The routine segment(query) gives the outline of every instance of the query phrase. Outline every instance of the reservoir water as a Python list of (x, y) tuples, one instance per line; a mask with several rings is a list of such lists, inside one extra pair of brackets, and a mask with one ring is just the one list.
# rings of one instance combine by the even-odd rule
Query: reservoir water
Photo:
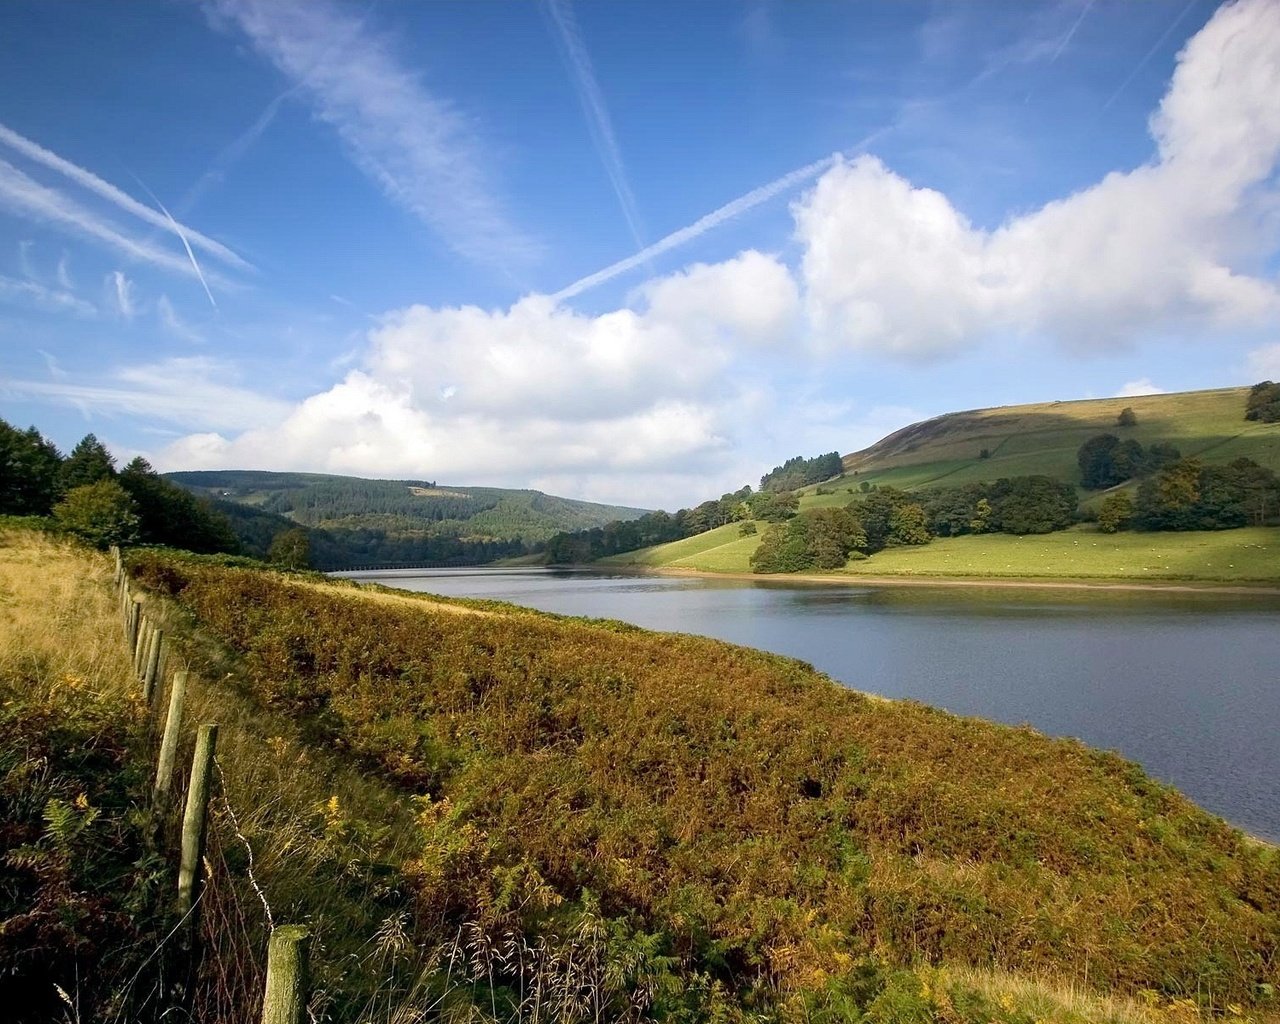
[(890, 697), (915, 699), (962, 714), (1033, 726), (1047, 734), (1078, 737), (1091, 745), (1119, 751), (1234, 824), (1257, 835), (1280, 842), (1280, 597), (1257, 594), (1133, 592), (799, 584), (793, 581), (663, 577), (536, 569), (402, 570), (339, 574), (409, 590), (507, 601), (555, 613), (624, 620), (647, 628), (706, 635), (804, 659), (843, 684)]

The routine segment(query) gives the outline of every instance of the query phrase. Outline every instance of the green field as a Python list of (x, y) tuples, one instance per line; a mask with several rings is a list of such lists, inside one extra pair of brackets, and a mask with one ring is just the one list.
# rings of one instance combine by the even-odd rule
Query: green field
[[(1232, 583), (1280, 583), (1280, 529), (1252, 528), (1211, 532), (1104, 534), (1091, 527), (1083, 526), (1056, 533), (1024, 537), (996, 534), (936, 539), (926, 546), (886, 549), (864, 560), (853, 561), (837, 573), (822, 574), (861, 577), (890, 576), (941, 578), (1012, 578), (1060, 580), (1079, 579)], [(737, 523), (698, 536), (605, 559), (600, 564), (682, 569), (728, 573), (750, 573), (749, 559), (760, 537), (739, 538)]]
[(735, 572), (750, 571), (747, 560), (758, 544), (759, 535), (740, 537), (740, 523), (732, 523), (698, 535), (669, 543), (600, 559), (596, 564), (607, 566), (637, 566), (686, 568), (715, 572)]
[[(1280, 472), (1280, 423), (1247, 422), (1244, 417), (1248, 387), (1149, 396), (1009, 406), (953, 413), (902, 428), (866, 449), (844, 457), (845, 475), (824, 485), (837, 493), (816, 496), (814, 486), (803, 490), (802, 508), (847, 503), (848, 489), (866, 482), (908, 489), (958, 485), (1007, 477), (1041, 474), (1076, 483), (1080, 479), (1075, 455), (1083, 441), (1102, 432), (1137, 440), (1145, 446), (1161, 441), (1175, 444), (1184, 456), (1196, 456), (1210, 463), (1225, 463), (1243, 456)], [(1124, 408), (1132, 408), (1138, 420), (1133, 427), (1117, 427), (1117, 418)]]

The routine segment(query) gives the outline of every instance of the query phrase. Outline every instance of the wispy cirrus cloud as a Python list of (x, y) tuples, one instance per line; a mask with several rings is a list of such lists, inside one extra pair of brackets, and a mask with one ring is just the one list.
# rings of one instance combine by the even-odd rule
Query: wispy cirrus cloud
[(363, 19), (322, 0), (303, 3), (283, 0), (208, 0), (205, 6), (216, 23), (233, 25), (310, 100), (318, 117), (339, 135), (356, 165), (393, 201), (432, 228), (454, 251), (476, 262), (505, 269), (536, 259), (541, 248), (511, 222), (492, 182), (495, 161), (484, 149), (471, 122), (447, 100), (431, 94), (393, 52), (386, 39), (368, 30)]
[(0, 159), (0, 204), (21, 216), (42, 223), (49, 223), (99, 242), (133, 259), (185, 276), (195, 276), (193, 264), (147, 241), (126, 235), (115, 226), (59, 191), (42, 185), (8, 162)]
[(215, 430), (248, 430), (282, 420), (292, 406), (240, 386), (236, 381), (234, 368), (218, 360), (205, 357), (183, 357), (119, 368), (99, 383), (74, 383), (62, 378), (50, 380), (0, 379), (0, 393), (51, 399), (91, 413), (122, 414), (153, 418), (188, 429)]
[(0, 123), (0, 142), (33, 161), (53, 170), (122, 210), (153, 226), (167, 232), (172, 231), (194, 246), (232, 267), (242, 270), (250, 269), (250, 265), (226, 246), (187, 226), (178, 224), (170, 218), (145, 205), (91, 172), (61, 157)]
[(91, 304), (77, 297), (68, 290), (52, 289), (31, 280), (20, 280), (0, 275), (0, 301), (13, 302), (34, 307), (45, 311), (71, 313), (78, 316), (89, 318), (97, 315), (97, 309)]
[(132, 319), (137, 312), (133, 282), (119, 269), (107, 275), (106, 282), (107, 287), (114, 300), (118, 314), (127, 319)]
[(545, 9), (555, 30), (555, 37), (572, 78), (597, 152), (609, 178), (637, 248), (644, 248), (644, 230), (603, 94), (568, 0), (546, 0)]

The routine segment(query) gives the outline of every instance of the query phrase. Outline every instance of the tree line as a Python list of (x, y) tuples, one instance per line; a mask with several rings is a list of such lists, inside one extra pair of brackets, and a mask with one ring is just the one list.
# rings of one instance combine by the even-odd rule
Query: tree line
[(767, 528), (750, 560), (754, 572), (767, 573), (836, 569), (852, 558), (864, 558), (888, 547), (928, 544), (934, 537), (993, 532), (1022, 535), (1060, 530), (1076, 521), (1078, 500), (1074, 486), (1043, 476), (1023, 476), (950, 488), (934, 488), (910, 494), (894, 487), (870, 487), (863, 497), (840, 508), (819, 508), (802, 511), (785, 523)]
[(140, 543), (179, 547), (201, 553), (237, 553), (240, 546), (228, 520), (209, 504), (159, 476), (145, 459), (137, 456), (118, 472), (113, 456), (93, 434), (88, 434), (65, 456), (33, 426), (23, 431), (0, 419), (0, 515), (49, 517), (57, 527), (100, 547)]

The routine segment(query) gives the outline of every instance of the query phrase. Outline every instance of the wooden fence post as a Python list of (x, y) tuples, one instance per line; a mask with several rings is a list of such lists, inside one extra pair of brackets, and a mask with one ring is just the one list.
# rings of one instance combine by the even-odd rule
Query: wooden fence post
[(143, 700), (149, 704), (153, 702), (153, 693), (158, 672), (164, 644), (164, 632), (156, 627), (153, 631), (153, 637), (147, 659), (142, 681), (143, 685), (142, 690)]
[(128, 615), (127, 633), (130, 650), (136, 649), (137, 636), (141, 620), (141, 603), (130, 595), (130, 601)]
[(266, 983), (263, 1004), (262, 1024), (303, 1024), (307, 1000), (310, 934), (306, 926), (286, 925), (273, 930), (269, 944)]
[(134, 652), (134, 669), (135, 677), (140, 683), (143, 678), (154, 635), (154, 629), (149, 617), (143, 615), (141, 622), (138, 639)]
[(169, 704), (157, 764), (157, 769), (152, 798), (153, 810), (158, 814), (163, 814), (169, 802), (173, 771), (175, 762), (188, 677), (188, 671), (177, 671), (171, 687)]
[(206, 829), (207, 806), (211, 787), (213, 762), (218, 730), (218, 724), (206, 723), (199, 726), (188, 789), (182, 829), (177, 908), (180, 915), (192, 914), (188, 927), (192, 935), (196, 934), (194, 909), (202, 881), (202, 866)]

